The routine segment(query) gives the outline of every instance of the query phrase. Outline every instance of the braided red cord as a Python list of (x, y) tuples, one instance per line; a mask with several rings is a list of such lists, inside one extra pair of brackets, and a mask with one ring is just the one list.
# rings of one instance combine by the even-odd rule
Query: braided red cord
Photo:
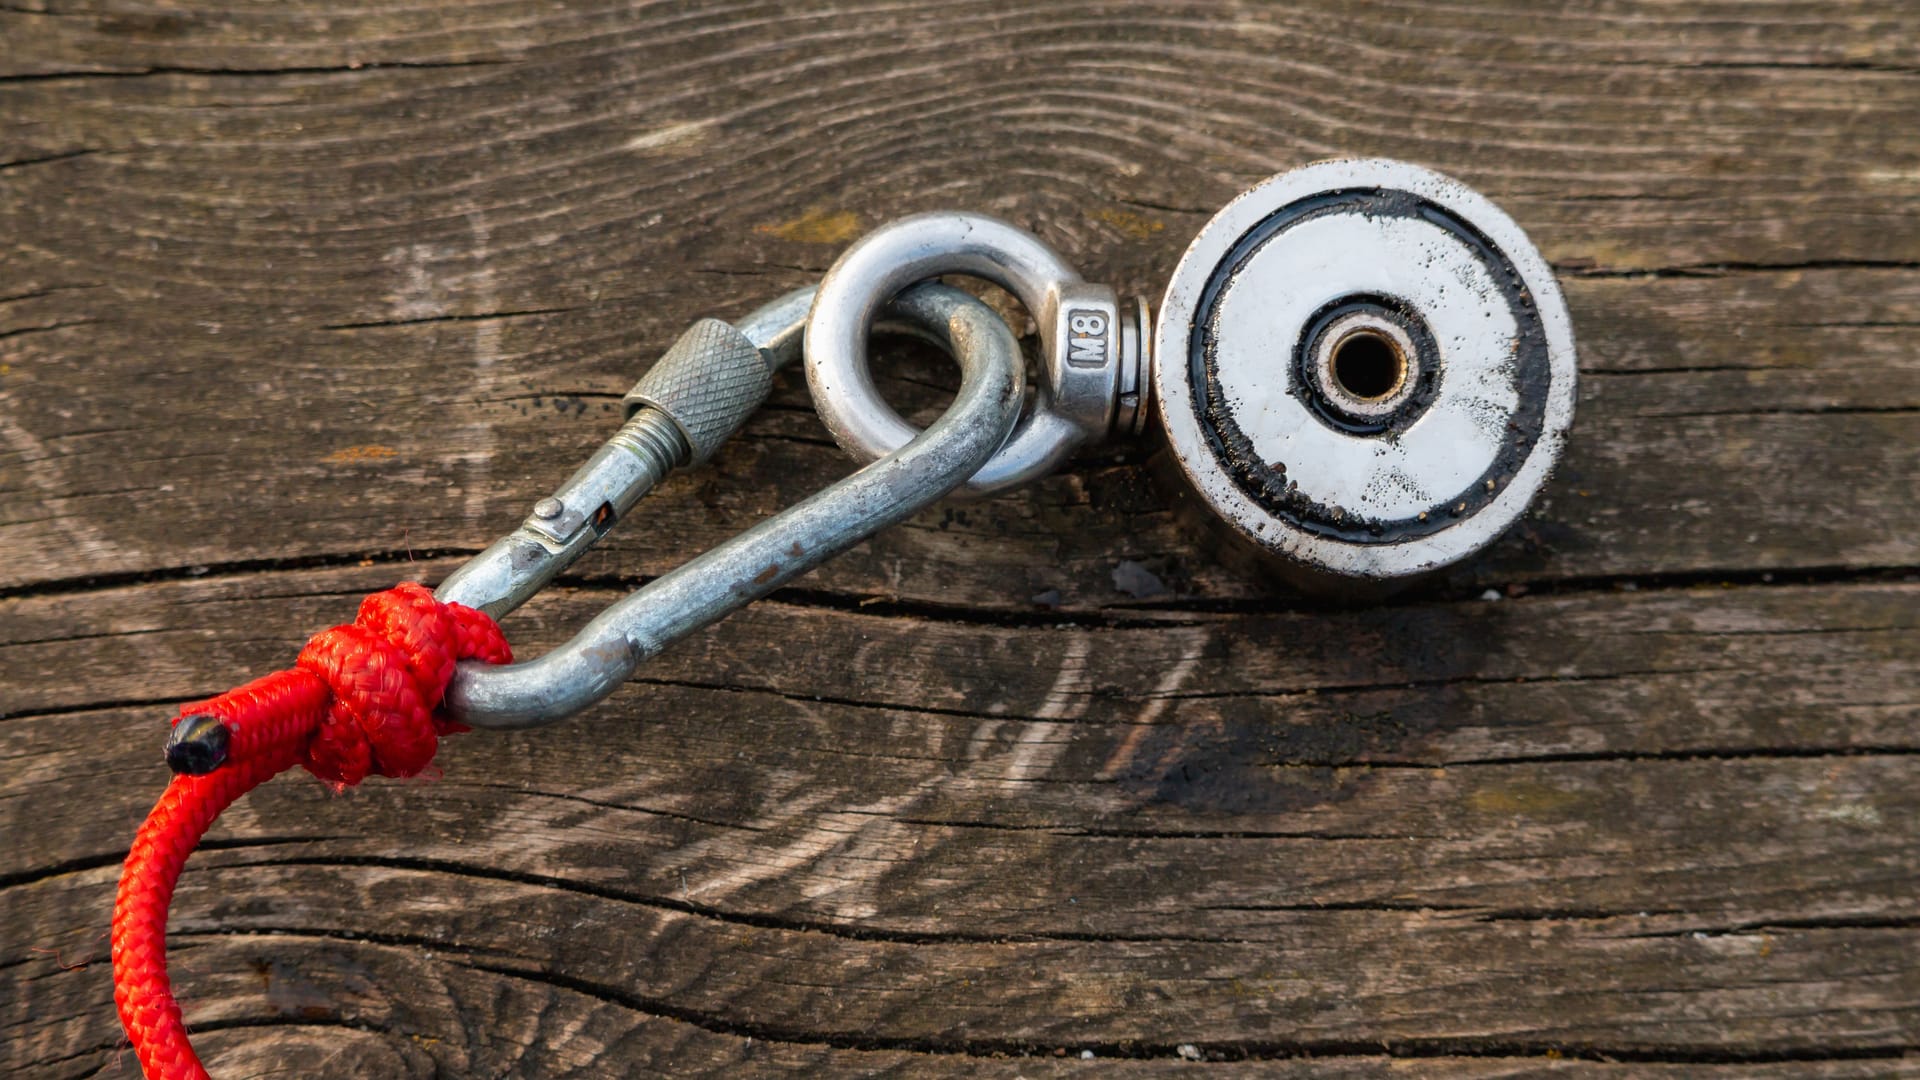
[(208, 1076), (189, 1043), (164, 963), (167, 910), (185, 861), (215, 818), (242, 794), (296, 763), (341, 790), (372, 774), (400, 777), (415, 775), (430, 763), (440, 736), (467, 729), (436, 713), (457, 660), (510, 661), (510, 650), (496, 623), (483, 613), (457, 604), (441, 604), (424, 587), (410, 582), (365, 598), (354, 623), (323, 631), (308, 642), (292, 670), (277, 672), (212, 699), (183, 706), (180, 714), (217, 716), (231, 733), (226, 762), (206, 775), (175, 775), (138, 832), (123, 868), (113, 919), (111, 944), (117, 1009), (142, 1067), (149, 1080), (181, 1080)]

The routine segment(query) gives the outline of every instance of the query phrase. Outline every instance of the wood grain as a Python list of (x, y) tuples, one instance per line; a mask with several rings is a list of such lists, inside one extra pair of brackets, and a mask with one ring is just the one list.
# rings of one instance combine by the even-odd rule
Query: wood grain
[[(173, 950), (191, 1027), (218, 1075), (1173, 1075), (1212, 1061), (1284, 1077), (1871, 1077), (1919, 1075), (1920, 682), (1920, 18), (1902, 2), (1607, 2), (1554, 13), (1521, 3), (779, 2), (147, 5), (0, 0), (0, 882), (0, 1066), (27, 1077), (127, 1076), (103, 941), (119, 857), (163, 779), (154, 744), (171, 707), (285, 663), (305, 636), (399, 576), (436, 580), (511, 524), (608, 433), (621, 393), (692, 318), (735, 314), (816, 276), (862, 230), (915, 209), (976, 208), (1034, 228), (1092, 278), (1152, 296), (1200, 223), (1254, 180), (1329, 154), (1396, 155), (1454, 173), (1512, 212), (1560, 273), (1581, 343), (1582, 403), (1567, 461), (1532, 515), (1490, 552), (1432, 586), (1368, 609), (1334, 610), (1225, 567), (1146, 466), (1151, 444), (1105, 446), (1020, 494), (935, 508), (667, 654), (591, 715), (550, 731), (453, 739), (434, 783), (375, 783), (342, 799), (288, 777), (235, 807), (182, 883)], [(847, 470), (790, 373), (767, 409), (707, 467), (673, 477), (595, 554), (507, 626), (523, 654), (552, 645), (607, 602)], [(939, 356), (888, 346), (880, 382), (906, 413), (931, 418), (955, 380)], [(1165, 588), (1122, 590), (1129, 562)]]

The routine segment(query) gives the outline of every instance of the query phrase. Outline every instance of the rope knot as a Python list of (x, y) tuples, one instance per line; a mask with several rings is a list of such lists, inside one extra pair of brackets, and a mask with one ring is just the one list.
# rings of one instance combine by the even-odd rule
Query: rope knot
[(509, 662), (510, 650), (496, 623), (482, 612), (456, 604), (441, 604), (420, 584), (406, 583), (365, 598), (353, 623), (315, 634), (290, 670), (271, 674), (214, 698), (182, 707), (168, 745), (168, 760), (176, 774), (136, 836), (122, 872), (114, 913), (112, 940), (116, 1004), (147, 1077), (201, 1080), (207, 1075), (192, 1051), (166, 971), (164, 950), (167, 909), (188, 855), (217, 815), (249, 789), (296, 763), (340, 790), (374, 773), (405, 778), (427, 767), (442, 735), (466, 729), (438, 711), (457, 661)]
[(460, 644), (456, 609), (436, 602), (427, 590), (414, 583), (366, 597), (353, 624), (335, 627), (313, 637), (296, 660), (296, 669), (323, 680), (331, 694), (331, 704), (308, 746), (302, 764), (317, 777), (339, 787), (354, 785), (371, 773), (399, 778), (415, 775), (431, 763), (440, 735), (465, 729), (436, 712), (454, 668)]
[[(309, 640), (292, 670), (277, 672), (209, 700), (183, 706), (174, 736), (200, 739), (197, 745), (170, 743), (169, 754), (179, 771), (205, 772), (225, 761), (244, 762), (291, 755), (280, 767), (298, 763), (339, 790), (373, 775), (404, 777), (418, 774), (432, 761), (440, 736), (466, 729), (437, 711), (458, 660), (473, 658), (496, 664), (510, 659), (510, 652), (496, 625), (486, 615), (461, 605), (439, 603), (423, 585), (405, 583), (364, 598), (354, 622), (322, 631)], [(208, 733), (226, 742), (219, 750), (208, 750)], [(223, 730), (209, 733), (201, 722), (210, 718)], [(201, 768), (183, 768), (198, 750)]]

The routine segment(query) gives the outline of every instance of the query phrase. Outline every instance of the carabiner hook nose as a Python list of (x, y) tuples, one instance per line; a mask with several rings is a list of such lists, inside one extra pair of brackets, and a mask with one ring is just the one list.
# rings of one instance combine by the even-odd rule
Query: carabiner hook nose
[[(944, 345), (962, 367), (962, 384), (946, 414), (903, 447), (676, 569), (610, 606), (568, 643), (533, 661), (500, 666), (462, 664), (446, 691), (444, 707), (456, 720), (476, 727), (517, 728), (546, 724), (584, 709), (613, 691), (642, 662), (673, 641), (730, 613), (949, 493), (978, 471), (1007, 440), (1023, 403), (1025, 383), (1019, 346), (1004, 321), (981, 301), (950, 287), (923, 283), (894, 298), (881, 312)], [(468, 604), (497, 617), (524, 601), (604, 533), (584, 508), (605, 506), (616, 521), (673, 466), (702, 458), (764, 398), (767, 384), (746, 366), (776, 366), (797, 356), (813, 291), (801, 290), (769, 305), (735, 327), (707, 319), (682, 339), (628, 397), (636, 409), (627, 424), (554, 496), (562, 511), (532, 518), (442, 583), (436, 598)], [(739, 386), (706, 389), (714, 374), (702, 364), (720, 365)]]

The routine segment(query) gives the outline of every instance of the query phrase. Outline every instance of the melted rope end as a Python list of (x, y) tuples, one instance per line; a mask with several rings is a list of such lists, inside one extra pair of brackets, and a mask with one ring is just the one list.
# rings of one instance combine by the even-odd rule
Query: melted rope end
[(212, 772), (227, 760), (231, 741), (231, 732), (220, 718), (207, 714), (196, 714), (183, 717), (173, 726), (165, 747), (165, 755), (168, 766), (176, 775), (204, 775)]

